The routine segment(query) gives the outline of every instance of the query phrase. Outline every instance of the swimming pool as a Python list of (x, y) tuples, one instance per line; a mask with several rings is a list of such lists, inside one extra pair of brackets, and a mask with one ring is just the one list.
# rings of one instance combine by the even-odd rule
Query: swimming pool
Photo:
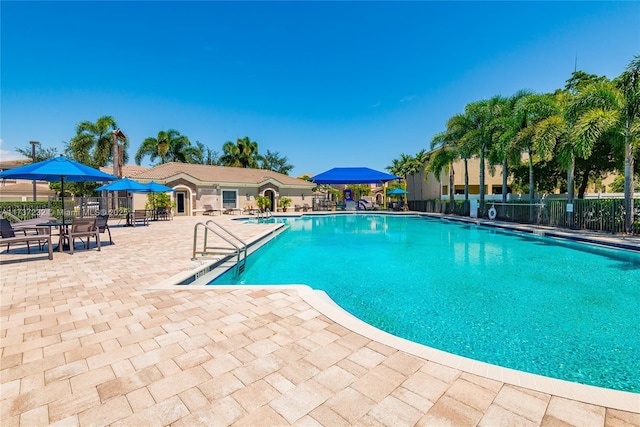
[(324, 291), (346, 310), (366, 322), (395, 335), (451, 353), (518, 370), (576, 382), (625, 391), (640, 392), (640, 262), (639, 254), (458, 223), (451, 223), (422, 216), (358, 215), (307, 216), (285, 219), (290, 228), (249, 257), (245, 272), (238, 276), (229, 271), (211, 284), (305, 284)]

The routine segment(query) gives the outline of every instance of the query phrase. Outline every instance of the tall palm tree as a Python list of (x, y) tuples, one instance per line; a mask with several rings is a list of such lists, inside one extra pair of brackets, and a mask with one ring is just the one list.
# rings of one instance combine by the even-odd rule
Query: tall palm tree
[(480, 169), (479, 174), (480, 198), (480, 211), (484, 213), (485, 197), (485, 180), (486, 156), (492, 146), (497, 140), (499, 136), (499, 128), (492, 123), (501, 116), (504, 109), (505, 102), (505, 98), (500, 96), (496, 96), (488, 100), (484, 100), (471, 103), (466, 106), (464, 115), (469, 122), (466, 128), (467, 131), (462, 138), (464, 144), (470, 148), (473, 152), (479, 156)]
[(514, 109), (519, 99), (531, 94), (530, 92), (523, 90), (504, 100), (504, 107), (501, 112), (500, 116), (495, 118), (492, 124), (494, 130), (498, 131), (497, 138), (488, 155), (490, 165), (502, 165), (502, 199), (503, 203), (507, 203), (508, 183), (508, 178), (510, 174), (509, 165), (519, 164), (521, 160), (521, 152), (514, 142), (517, 131), (517, 123), (514, 117)]
[(631, 232), (633, 228), (634, 205), (633, 201), (634, 189), (634, 153), (640, 140), (640, 56), (635, 56), (620, 77), (611, 85), (603, 84), (593, 85), (587, 88), (582, 95), (580, 102), (595, 107), (587, 110), (579, 116), (576, 125), (576, 135), (578, 140), (585, 144), (589, 144), (601, 137), (604, 132), (615, 130), (617, 134), (621, 135), (624, 148), (624, 186), (625, 208), (625, 232)]
[(149, 137), (144, 140), (136, 153), (135, 158), (136, 164), (140, 165), (144, 156), (149, 156), (152, 163), (159, 159), (159, 164), (163, 164), (169, 162), (177, 162), (186, 163), (188, 160), (188, 150), (192, 148), (189, 139), (185, 135), (181, 135), (176, 129), (171, 129), (167, 131), (159, 131), (156, 137)]
[[(95, 123), (88, 121), (82, 121), (76, 125), (76, 134), (67, 145), (66, 151), (71, 157), (80, 162), (97, 168), (107, 166), (109, 162), (113, 162), (113, 131), (119, 129), (115, 120), (112, 116), (102, 116)], [(126, 162), (128, 157), (126, 151), (130, 142), (125, 138), (123, 141), (123, 157), (121, 161)]]
[(259, 168), (259, 162), (264, 159), (258, 154), (258, 143), (254, 141), (251, 141), (249, 137), (245, 137), (243, 138), (238, 138), (236, 142), (226, 141), (222, 148), (223, 154), (219, 160), (222, 165), (227, 166), (249, 168)]
[[(421, 171), (425, 170), (426, 168), (429, 157), (428, 153), (426, 149), (421, 149), (414, 157), (414, 164), (412, 169), (415, 171), (412, 177), (414, 182), (412, 183), (414, 184), (413, 188), (416, 189), (415, 180), (415, 175), (420, 175)], [(424, 186), (420, 185), (420, 191), (419, 198), (417, 194), (415, 195), (416, 199), (423, 200), (422, 191), (423, 187)]]
[(440, 181), (442, 172), (446, 170), (449, 176), (449, 182), (448, 187), (450, 212), (453, 213), (455, 209), (455, 201), (454, 180), (455, 174), (454, 167), (454, 163), (459, 157), (458, 145), (456, 143), (459, 141), (453, 133), (448, 130), (434, 136), (431, 143), (431, 147), (435, 150), (431, 153), (426, 170), (433, 173), (438, 181)]
[(514, 142), (521, 152), (526, 152), (529, 171), (529, 195), (530, 203), (534, 203), (535, 189), (534, 163), (538, 157), (543, 157), (547, 156), (550, 150), (548, 146), (537, 144), (534, 138), (536, 130), (536, 124), (546, 118), (557, 113), (557, 108), (551, 95), (527, 94), (517, 100), (512, 112), (513, 126), (512, 132), (515, 132)]

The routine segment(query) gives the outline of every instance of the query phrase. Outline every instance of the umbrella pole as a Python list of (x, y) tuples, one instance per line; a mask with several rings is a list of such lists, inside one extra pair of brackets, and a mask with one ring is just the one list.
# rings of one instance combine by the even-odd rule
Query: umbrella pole
[(64, 197), (64, 176), (61, 176), (61, 192), (62, 212), (62, 218), (63, 228), (65, 224), (65, 216)]

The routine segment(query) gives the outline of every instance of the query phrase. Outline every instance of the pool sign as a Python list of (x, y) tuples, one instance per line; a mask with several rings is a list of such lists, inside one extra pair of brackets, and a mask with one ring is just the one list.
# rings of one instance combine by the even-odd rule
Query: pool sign
[(566, 212), (571, 213), (573, 212), (573, 205), (572, 203), (568, 203), (566, 206)]

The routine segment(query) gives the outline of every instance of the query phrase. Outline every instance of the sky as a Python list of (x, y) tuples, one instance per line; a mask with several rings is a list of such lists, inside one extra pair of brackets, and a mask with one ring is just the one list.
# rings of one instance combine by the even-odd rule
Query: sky
[[(403, 154), (412, 155), (431, 146), (432, 137), (445, 129), (446, 121), (469, 103), (497, 95), (510, 96), (522, 88), (541, 93), (563, 88), (574, 69), (615, 78), (640, 51), (640, 1), (578, 2), (435, 1), (389, 2), (288, 2), (52, 1), (0, 1), (0, 161), (21, 158), (15, 148), (30, 149), (29, 140), (62, 153), (66, 144), (75, 134), (75, 124), (110, 114), (130, 140), (130, 164), (143, 140), (171, 128), (221, 154), (223, 143), (247, 136), (258, 144), (259, 153), (276, 152), (294, 166), (289, 175), (318, 174), (334, 167), (366, 167), (383, 171)], [(151, 165), (147, 156), (142, 165)]]

